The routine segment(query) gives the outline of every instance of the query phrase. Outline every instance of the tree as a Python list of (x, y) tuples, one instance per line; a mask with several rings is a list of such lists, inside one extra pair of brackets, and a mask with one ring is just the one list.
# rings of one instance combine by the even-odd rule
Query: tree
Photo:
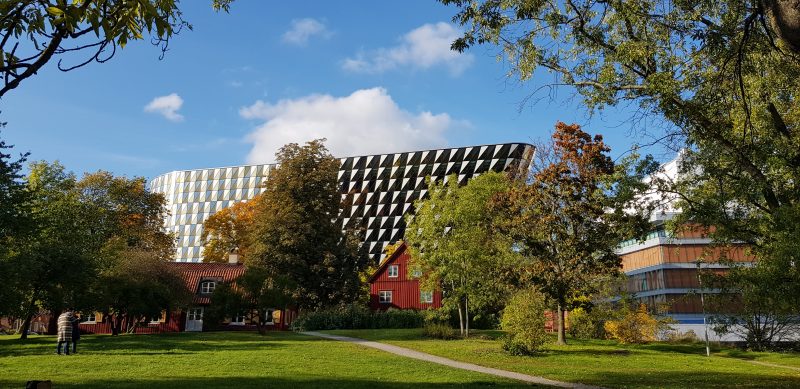
[(706, 296), (713, 313), (711, 320), (717, 332), (733, 333), (745, 340), (748, 348), (758, 351), (763, 351), (770, 348), (779, 342), (797, 340), (795, 336), (800, 330), (800, 322), (797, 317), (800, 295), (800, 273), (794, 267), (778, 263), (775, 259), (759, 262), (750, 267), (741, 264), (727, 263), (730, 267), (726, 273), (705, 272), (703, 276), (705, 284), (717, 289), (721, 292)]
[(127, 251), (124, 257), (118, 259), (114, 266), (103, 271), (96, 287), (96, 293), (100, 297), (99, 304), (102, 310), (115, 316), (112, 325), (112, 335), (118, 335), (123, 331), (122, 324), (127, 321), (130, 330), (136, 326), (140, 321), (155, 317), (161, 317), (163, 310), (168, 314), (176, 307), (187, 305), (191, 302), (192, 293), (187, 288), (179, 272), (165, 260), (144, 251)]
[[(0, 3), (0, 74), (5, 82), (0, 91), (0, 98), (9, 91), (15, 88), (25, 79), (34, 75), (48, 62), (55, 57), (61, 56), (58, 62), (59, 71), (68, 71), (84, 66), (91, 62), (104, 63), (115, 55), (117, 47), (124, 48), (129, 41), (142, 40), (146, 34), (150, 34), (153, 44), (160, 46), (163, 55), (167, 52), (170, 39), (184, 28), (193, 28), (184, 18), (176, 0), (89, 0), (65, 1), (10, 0)], [(231, 0), (212, 0), (213, 9), (228, 11)], [(83, 54), (83, 57), (68, 65), (62, 65), (63, 57), (71, 53)]]
[(240, 202), (217, 212), (208, 218), (203, 224), (203, 231), (200, 238), (204, 241), (203, 252), (203, 261), (208, 262), (227, 262), (229, 254), (233, 252), (238, 253), (240, 261), (246, 261), (249, 249), (247, 236), (252, 230), (260, 195), (245, 202)]
[(27, 188), (31, 195), (30, 206), (32, 223), (35, 227), (24, 236), (19, 237), (15, 252), (9, 264), (15, 281), (14, 286), (24, 298), (18, 302), (18, 316), (23, 318), (22, 340), (27, 338), (27, 331), (32, 317), (38, 309), (60, 312), (66, 305), (75, 303), (75, 291), (88, 289), (96, 270), (88, 245), (91, 227), (86, 218), (86, 209), (79, 200), (74, 173), (66, 173), (63, 166), (58, 163), (35, 162), (30, 165), (30, 173), (27, 180)]
[(443, 306), (458, 311), (461, 334), (468, 337), (471, 313), (501, 302), (509, 293), (509, 277), (513, 278), (515, 257), (511, 250), (511, 241), (494, 230), (495, 215), (490, 208), (490, 201), (497, 194), (507, 190), (510, 185), (509, 179), (501, 173), (489, 172), (472, 179), (464, 187), (460, 186), (456, 176), (449, 176), (445, 182), (437, 183), (432, 180), (429, 184), (429, 199), (415, 203), (415, 216), (407, 216), (407, 242), (411, 251), (410, 270), (421, 271), (420, 282), (421, 288), (429, 290), (443, 290)]
[(109, 172), (99, 171), (84, 176), (76, 185), (81, 203), (87, 209), (86, 217), (90, 226), (90, 239), (86, 242), (98, 271), (91, 286), (83, 296), (83, 306), (115, 314), (112, 333), (119, 335), (124, 318), (131, 324), (147, 317), (160, 316), (162, 310), (170, 312), (172, 308), (188, 303), (188, 292), (179, 274), (167, 263), (174, 251), (174, 238), (163, 230), (163, 222), (166, 209), (163, 194), (148, 192), (144, 178), (115, 177)]
[(642, 205), (637, 200), (637, 188), (644, 189), (643, 178), (647, 167), (652, 168), (652, 163), (646, 159), (640, 162), (637, 175), (630, 175), (626, 164), (616, 165), (608, 155), (610, 150), (599, 135), (592, 137), (576, 126), (558, 122), (554, 133), (552, 146), (539, 145), (529, 186), (514, 187), (498, 200), (494, 205), (509, 215), (498, 225), (514, 239), (516, 248), (525, 260), (524, 266), (531, 283), (556, 305), (558, 325), (558, 344), (565, 344), (564, 311), (570, 309), (576, 297), (592, 294), (591, 286), (597, 284), (592, 281), (598, 277), (616, 274), (621, 266), (621, 258), (614, 252), (620, 241), (642, 235), (649, 228)]
[(591, 111), (626, 102), (637, 104), (642, 115), (654, 114), (666, 120), (667, 132), (650, 134), (675, 146), (683, 146), (682, 180), (661, 189), (674, 193), (681, 201), (683, 221), (714, 227), (711, 237), (722, 243), (736, 241), (750, 244), (759, 261), (773, 260), (787, 272), (797, 271), (797, 260), (782, 236), (797, 236), (796, 220), (800, 219), (800, 109), (797, 99), (800, 89), (800, 27), (796, 0), (677, 1), (635, 0), (607, 1), (440, 0), (460, 8), (454, 20), (467, 27), (465, 35), (454, 42), (452, 48), (462, 51), (476, 44), (489, 43), (501, 45), (512, 66), (513, 75), (523, 80), (533, 79), (534, 73), (544, 69), (558, 77), (553, 86), (564, 84), (574, 86)]
[(211, 299), (211, 305), (209, 309), (209, 316), (212, 322), (218, 322), (227, 317), (242, 315), (248, 319), (251, 323), (255, 323), (260, 334), (264, 335), (272, 322), (269, 308), (279, 308), (285, 313), (290, 305), (297, 305), (292, 295), (297, 287), (287, 275), (277, 274), (263, 268), (248, 266), (244, 274), (234, 283), (224, 283), (215, 289)]
[(359, 249), (359, 244), (355, 232), (344, 233), (337, 218), (340, 204), (337, 177), (340, 162), (331, 156), (321, 140), (313, 140), (302, 146), (294, 143), (283, 146), (276, 155), (279, 167), (268, 176), (264, 193), (255, 204), (257, 215), (253, 224), (253, 232), (249, 234), (248, 265), (263, 269), (269, 274), (286, 276), (294, 288), (292, 296), (300, 308), (316, 308), (334, 305), (355, 300), (362, 289), (359, 276), (367, 266), (368, 258)]
[[(28, 222), (29, 213), (27, 208), (29, 196), (20, 172), (28, 154), (23, 154), (16, 160), (11, 160), (11, 155), (3, 152), (7, 149), (12, 149), (4, 141), (0, 140), (0, 285), (4, 285), (0, 290), (0, 316), (14, 312), (19, 308), (15, 303), (21, 300), (18, 289), (13, 287), (15, 280), (11, 260), (20, 236), (25, 232), (25, 228), (30, 226)], [(4, 126), (0, 122), (0, 127)]]

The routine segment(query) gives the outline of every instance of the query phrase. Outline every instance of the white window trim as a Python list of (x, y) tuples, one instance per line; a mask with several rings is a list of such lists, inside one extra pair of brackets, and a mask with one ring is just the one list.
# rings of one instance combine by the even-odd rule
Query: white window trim
[[(421, 303), (432, 304), (434, 300), (434, 297), (433, 292), (430, 292), (420, 291), (420, 301)], [(423, 298), (425, 297), (429, 297), (429, 299)]]
[(93, 319), (94, 320), (79, 321), (79, 324), (97, 324), (96, 317), (97, 319), (97, 315), (96, 313), (92, 313), (86, 315), (87, 318), (92, 317)]
[(391, 278), (398, 278), (399, 276), (399, 265), (389, 265), (388, 268), (388, 277)]
[[(237, 325), (241, 326), (245, 325), (245, 321), (246, 319), (244, 314), (234, 316), (231, 320), (230, 325)], [(241, 321), (234, 321), (238, 318), (241, 318)]]
[(215, 290), (217, 282), (213, 280), (205, 280), (200, 282), (200, 293), (203, 294), (211, 294)]
[[(393, 291), (389, 290), (381, 290), (383, 291), (379, 291), (378, 295), (379, 299), (379, 303), (384, 304), (391, 304), (393, 301)], [(388, 300), (384, 299), (383, 296), (388, 297)]]

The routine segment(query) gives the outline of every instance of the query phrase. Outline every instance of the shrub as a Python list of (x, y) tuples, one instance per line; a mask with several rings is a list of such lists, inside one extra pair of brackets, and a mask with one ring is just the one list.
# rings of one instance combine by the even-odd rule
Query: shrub
[(545, 342), (547, 338), (545, 330), (545, 316), (546, 306), (544, 297), (539, 291), (528, 289), (516, 293), (511, 299), (504, 310), (501, 321), (501, 327), (508, 333), (504, 340), (503, 348), (512, 355), (530, 355), (538, 351)]
[(423, 328), (423, 332), (424, 336), (432, 338), (448, 340), (452, 339), (456, 339), (460, 337), (456, 330), (449, 325), (445, 323), (426, 323)]
[(593, 309), (589, 310), (582, 308), (577, 308), (569, 312), (568, 321), (569, 325), (567, 331), (572, 337), (582, 339), (605, 339), (607, 335), (603, 325), (611, 318), (611, 313), (605, 308), (596, 305)]
[(413, 310), (390, 310), (383, 312), (373, 312), (360, 305), (353, 304), (343, 307), (324, 309), (301, 314), (291, 325), (292, 329), (296, 331), (326, 330), (337, 329), (366, 329), (389, 328), (421, 328), (423, 323), (423, 314)]
[(685, 332), (675, 331), (670, 331), (665, 334), (664, 340), (670, 343), (680, 343), (678, 344), (692, 343), (696, 342), (700, 340), (699, 338), (693, 330), (689, 330)]
[(658, 320), (648, 313), (645, 305), (641, 304), (635, 311), (625, 306), (621, 312), (621, 316), (619, 320), (610, 320), (605, 323), (604, 328), (610, 338), (615, 339), (623, 343), (644, 343), (656, 340), (658, 332), (661, 326)]

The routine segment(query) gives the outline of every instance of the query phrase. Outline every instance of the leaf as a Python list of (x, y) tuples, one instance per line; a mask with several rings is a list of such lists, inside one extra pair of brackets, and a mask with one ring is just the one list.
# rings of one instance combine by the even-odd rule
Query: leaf
[(58, 17), (63, 15), (64, 13), (64, 11), (57, 7), (53, 6), (47, 8), (47, 12), (52, 16)]

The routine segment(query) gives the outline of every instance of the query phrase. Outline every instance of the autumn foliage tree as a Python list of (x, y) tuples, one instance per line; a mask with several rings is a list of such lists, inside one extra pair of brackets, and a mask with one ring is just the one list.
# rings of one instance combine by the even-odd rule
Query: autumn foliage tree
[(557, 313), (559, 343), (565, 343), (564, 311), (570, 309), (575, 297), (592, 293), (590, 287), (597, 277), (617, 273), (621, 266), (621, 258), (614, 252), (620, 241), (641, 235), (649, 227), (641, 205), (637, 203), (636, 188), (645, 189), (640, 181), (648, 167), (652, 170), (652, 164), (646, 159), (637, 166), (638, 174), (630, 175), (626, 164), (616, 165), (608, 155), (610, 151), (599, 134), (593, 137), (585, 132), (577, 125), (569, 125), (558, 122), (555, 129), (552, 145), (539, 145), (529, 185), (516, 187), (497, 199), (496, 204), (508, 216), (498, 225), (512, 237), (525, 261), (522, 267), (529, 281), (553, 303)]
[(209, 217), (203, 224), (203, 231), (200, 238), (204, 241), (203, 250), (203, 261), (208, 262), (227, 262), (229, 254), (235, 252), (239, 255), (239, 260), (243, 262), (247, 260), (249, 249), (249, 239), (247, 234), (253, 229), (254, 220), (257, 214), (257, 205), (262, 195), (259, 195), (245, 202), (239, 202), (230, 207), (219, 211)]

